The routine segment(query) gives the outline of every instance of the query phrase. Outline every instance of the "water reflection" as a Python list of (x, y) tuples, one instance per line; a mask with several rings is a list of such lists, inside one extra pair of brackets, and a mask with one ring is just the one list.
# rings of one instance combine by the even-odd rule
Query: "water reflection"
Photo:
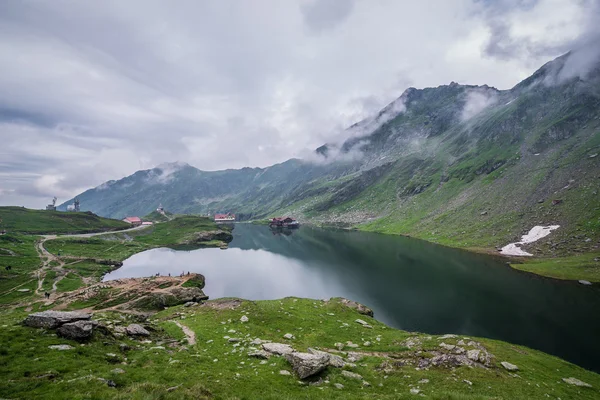
[(303, 227), (290, 235), (273, 233), (268, 227), (238, 224), (234, 231), (234, 240), (228, 250), (206, 249), (186, 252), (158, 249), (138, 254), (125, 261), (124, 266), (108, 275), (107, 279), (136, 276), (149, 276), (158, 272), (178, 274), (189, 271), (203, 273), (207, 279), (206, 293), (212, 298), (231, 296), (253, 299), (270, 299), (292, 296), (319, 298), (342, 296), (361, 302), (374, 309), (376, 317), (392, 326), (407, 330), (434, 333), (455, 333), (496, 338), (537, 348), (591, 368), (599, 369), (600, 344), (596, 339), (600, 333), (600, 318), (596, 311), (600, 305), (600, 294), (597, 288), (550, 280), (512, 270), (500, 259), (432, 245), (426, 242), (399, 237), (356, 232), (326, 230)]

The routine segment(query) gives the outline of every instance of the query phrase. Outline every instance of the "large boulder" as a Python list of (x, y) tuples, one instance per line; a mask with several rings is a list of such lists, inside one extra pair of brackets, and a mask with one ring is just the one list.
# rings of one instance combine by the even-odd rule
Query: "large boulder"
[(56, 331), (58, 335), (68, 339), (79, 341), (84, 341), (92, 337), (93, 333), (94, 321), (84, 320), (80, 320), (78, 321), (61, 325)]
[(345, 363), (342, 357), (322, 351), (311, 348), (308, 348), (308, 352), (312, 354), (327, 357), (328, 361), (328, 365), (332, 366), (333, 367), (340, 368), (344, 367)]
[(294, 371), (300, 379), (304, 379), (320, 372), (329, 366), (329, 356), (322, 354), (315, 354), (295, 352), (285, 356), (292, 366)]
[(73, 312), (51, 311), (46, 311), (30, 314), (23, 322), (26, 326), (38, 328), (54, 329), (64, 324), (82, 320), (90, 320), (92, 314), (81, 312)]

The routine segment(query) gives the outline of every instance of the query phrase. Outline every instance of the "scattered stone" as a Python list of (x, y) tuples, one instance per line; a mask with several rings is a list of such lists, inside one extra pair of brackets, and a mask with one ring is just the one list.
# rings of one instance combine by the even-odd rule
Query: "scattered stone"
[(73, 347), (69, 345), (65, 344), (61, 345), (51, 345), (47, 347), (50, 349), (58, 350), (60, 351), (73, 349)]
[(326, 368), (329, 364), (329, 354), (317, 354), (295, 352), (285, 356), (292, 366), (294, 371), (301, 380), (320, 372)]
[(273, 354), (280, 355), (284, 355), (291, 354), (294, 350), (290, 345), (279, 343), (263, 343), (262, 346), (265, 351), (270, 353)]
[(17, 292), (25, 293), (30, 291), (30, 289), (24, 288), (22, 289), (18, 289)]
[(186, 302), (184, 305), (184, 307), (189, 307), (194, 306), (198, 304), (197, 302), (189, 301), (191, 302)]
[(92, 337), (94, 325), (92, 321), (80, 320), (75, 322), (71, 323), (64, 324), (57, 329), (57, 334), (62, 337), (73, 340), (79, 341), (83, 341), (88, 339)]
[(345, 345), (343, 343), (337, 342), (333, 345), (339, 350), (342, 350), (343, 349)]
[(288, 376), (292, 374), (289, 371), (285, 370), (280, 370), (279, 373), (281, 375)]
[(346, 342), (346, 346), (347, 346), (351, 348), (357, 348), (360, 346), (357, 344), (352, 343), (354, 342), (348, 341)]
[(285, 333), (287, 334), (283, 335), (283, 338), (290, 340), (295, 338), (293, 334), (289, 333)]
[(354, 363), (359, 361), (364, 358), (362, 357), (364, 356), (359, 353), (351, 352), (349, 352), (347, 356), (348, 361), (352, 363)]
[(437, 339), (443, 340), (446, 339), (457, 338), (457, 335), (453, 334), (447, 334), (445, 335), (441, 336)]
[(580, 280), (578, 281), (580, 284), (587, 285), (592, 285), (592, 283), (586, 280)]
[(150, 334), (145, 328), (138, 324), (131, 324), (126, 327), (126, 333), (131, 336), (149, 336)]
[(240, 319), (241, 322), (244, 323), (248, 322), (249, 320), (249, 318), (245, 315), (243, 315)]
[(447, 344), (443, 342), (439, 344), (439, 346), (446, 350), (451, 351), (455, 349), (456, 347), (455, 345)]
[(89, 320), (92, 314), (80, 312), (45, 311), (31, 314), (24, 320), (24, 324), (30, 327), (39, 328), (54, 329), (64, 324), (82, 320)]
[(126, 372), (122, 369), (120, 368), (116, 368), (112, 370), (111, 373), (116, 374), (122, 374)]
[(113, 388), (117, 386), (115, 382), (111, 380), (107, 380), (107, 386), (112, 387), (113, 387)]
[(420, 393), (422, 391), (419, 389), (415, 388), (411, 388), (410, 391), (410, 393), (416, 395)]
[(426, 384), (430, 382), (429, 379), (422, 379), (417, 382), (420, 384)]
[(239, 338), (230, 338), (229, 337), (228, 342), (233, 343), (237, 343), (241, 341), (241, 339)]
[(363, 377), (360, 375), (350, 371), (344, 370), (341, 372), (342, 376), (343, 376), (350, 379), (363, 380)]
[(470, 386), (471, 386), (474, 384), (470, 381), (465, 379), (462, 381)]
[(365, 321), (361, 319), (356, 319), (355, 322), (360, 324), (364, 326), (364, 325), (368, 325), (369, 324)]
[(516, 371), (520, 369), (515, 365), (505, 361), (504, 360), (501, 364), (506, 370), (511, 371)]
[(581, 387), (591, 387), (593, 386), (580, 380), (572, 377), (568, 378), (564, 378), (562, 379), (565, 383)]
[(344, 385), (340, 383), (334, 383), (334, 387), (341, 390), (342, 389), (344, 388)]
[(369, 382), (365, 381), (363, 381), (362, 384), (364, 387), (370, 387), (371, 385)]
[(266, 352), (268, 351), (261, 350), (256, 350), (258, 351), (249, 352), (247, 356), (261, 359), (267, 359), (270, 357), (270, 353)]

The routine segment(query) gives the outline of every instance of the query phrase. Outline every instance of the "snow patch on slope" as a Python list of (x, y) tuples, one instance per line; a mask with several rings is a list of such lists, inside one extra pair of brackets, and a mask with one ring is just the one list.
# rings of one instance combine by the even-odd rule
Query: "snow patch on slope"
[(559, 225), (552, 225), (550, 226), (535, 226), (530, 230), (528, 234), (523, 235), (520, 242), (512, 243), (507, 245), (502, 248), (500, 253), (504, 255), (517, 256), (533, 256), (533, 255), (521, 249), (518, 245), (522, 245), (532, 243), (544, 237), (549, 235), (552, 231), (559, 228)]

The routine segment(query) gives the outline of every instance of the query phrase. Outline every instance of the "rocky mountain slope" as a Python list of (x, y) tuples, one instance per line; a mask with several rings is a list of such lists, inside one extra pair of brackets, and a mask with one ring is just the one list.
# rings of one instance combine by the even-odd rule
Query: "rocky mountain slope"
[(291, 160), (271, 167), (205, 172), (185, 164), (169, 164), (136, 173), (118, 181), (111, 181), (79, 195), (83, 209), (105, 216), (120, 217), (130, 214), (146, 215), (162, 202), (169, 211), (192, 213), (232, 211), (245, 220), (289, 213), (305, 220), (390, 233), (403, 233), (454, 246), (490, 248), (515, 241), (534, 225), (553, 224), (562, 226), (546, 239), (529, 246), (528, 251), (538, 254), (562, 254), (597, 250), (600, 238), (600, 203), (598, 199), (600, 164), (600, 59), (590, 59), (590, 51), (580, 49), (551, 61), (510, 90), (498, 90), (492, 87), (451, 84), (435, 88), (409, 89), (376, 116), (348, 128), (349, 139), (339, 144), (327, 144), (316, 150), (314, 160)]

